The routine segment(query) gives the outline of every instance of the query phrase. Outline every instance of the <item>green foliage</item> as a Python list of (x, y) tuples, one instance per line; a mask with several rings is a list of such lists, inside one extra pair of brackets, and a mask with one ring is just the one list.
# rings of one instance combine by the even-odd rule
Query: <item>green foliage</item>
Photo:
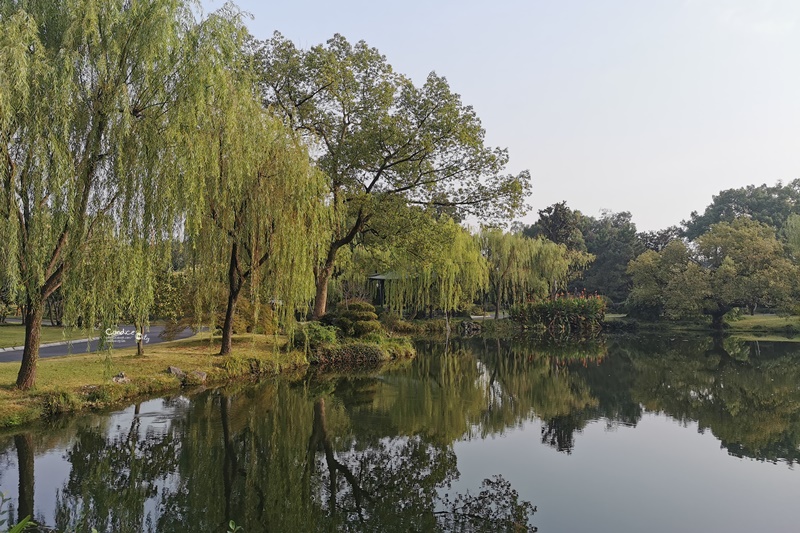
[(451, 219), (445, 218), (421, 226), (406, 243), (406, 247), (395, 251), (391, 260), (391, 278), (386, 281), (386, 305), (397, 313), (409, 312), (414, 313), (437, 309), (448, 313), (472, 304), (473, 299), (488, 285), (488, 265), (481, 253), (479, 240)]
[(562, 244), (570, 250), (587, 251), (581, 229), (581, 224), (583, 216), (580, 211), (570, 209), (564, 200), (538, 211), (539, 219), (532, 225), (523, 229), (523, 235), (533, 238), (542, 237), (558, 244)]
[(336, 329), (332, 326), (322, 324), (318, 322), (312, 321), (303, 324), (294, 331), (294, 345), (298, 348), (316, 351), (320, 346), (337, 344), (337, 336)]
[(45, 416), (51, 417), (75, 411), (80, 408), (81, 401), (73, 393), (66, 391), (54, 391), (43, 394), (42, 401), (42, 408)]
[(380, 316), (380, 321), (386, 330), (397, 333), (404, 334), (411, 334), (420, 332), (420, 327), (416, 324), (405, 320), (396, 312), (389, 311), (384, 313)]
[(511, 316), (513, 320), (528, 326), (541, 325), (552, 331), (578, 332), (599, 330), (604, 319), (606, 307), (605, 302), (600, 296), (566, 296), (535, 302), (530, 302), (514, 306), (511, 310)]
[(384, 331), (381, 324), (378, 320), (378, 316), (375, 312), (375, 307), (371, 304), (361, 301), (354, 301), (356, 302), (342, 303), (337, 307), (336, 312), (329, 313), (322, 317), (322, 322), (337, 327), (343, 337), (362, 337), (371, 333), (376, 333)]
[[(500, 175), (507, 161), (507, 152), (484, 146), (484, 131), (472, 108), (463, 104), (444, 78), (431, 73), (421, 86), (415, 86), (410, 79), (394, 71), (382, 54), (362, 41), (353, 45), (338, 33), (325, 44), (303, 51), (278, 33), (260, 46), (259, 55), (263, 95), (266, 102), (281, 113), (289, 124), (304, 136), (325, 175), (334, 213), (333, 234), (328, 244), (318, 252), (323, 268), (319, 269), (314, 316), (318, 318), (326, 311), (328, 282), (333, 274), (340, 249), (369, 234), (377, 240), (401, 235), (391, 225), (403, 222), (402, 214), (410, 212), (409, 206), (426, 206), (435, 217), (446, 216), (461, 219), (468, 214), (497, 219), (509, 217), (523, 210), (530, 179), (528, 171), (515, 175)], [(447, 277), (451, 272), (442, 271), (437, 275)], [(446, 302), (451, 295), (441, 295)]]
[(630, 263), (628, 270), (633, 279), (634, 286), (629, 299), (629, 307), (633, 313), (648, 318), (663, 316), (672, 319), (690, 318), (704, 314), (712, 317), (716, 326), (721, 327), (724, 315), (737, 307), (753, 310), (760, 306), (776, 309), (790, 308), (796, 290), (797, 268), (785, 258), (783, 249), (771, 228), (761, 223), (740, 217), (731, 223), (714, 224), (709, 231), (697, 239), (696, 255), (690, 252), (682, 241), (672, 241), (661, 252), (647, 251)]
[(571, 263), (569, 251), (566, 246), (541, 238), (532, 239), (521, 235), (506, 233), (498, 229), (484, 228), (480, 234), (482, 253), (489, 265), (489, 282), (495, 305), (495, 318), (499, 316), (501, 306), (508, 304), (512, 305), (528, 299), (545, 297), (567, 281)]
[[(0, 226), (2, 279), (19, 286), (34, 320), (38, 323), (46, 299), (62, 285), (68, 323), (109, 324), (129, 315), (141, 321), (152, 301), (152, 281), (162, 254), (161, 242), (170, 239), (185, 198), (202, 190), (196, 178), (208, 169), (200, 156), (203, 108), (215, 76), (227, 68), (226, 55), (240, 45), (244, 29), (231, 9), (197, 22), (191, 4), (180, 0), (142, 2), (79, 0), (72, 2), (0, 2), (0, 136)], [(24, 355), (17, 385), (22, 388), (34, 386), (38, 351), (35, 332), (26, 342), (29, 348)]]
[(730, 223), (739, 218), (747, 218), (772, 227), (776, 231), (781, 232), (788, 218), (793, 214), (797, 214), (797, 210), (800, 205), (800, 180), (795, 180), (785, 185), (779, 182), (773, 186), (763, 184), (759, 186), (751, 185), (737, 189), (727, 189), (714, 196), (712, 202), (702, 214), (692, 212), (689, 220), (681, 222), (685, 226), (684, 236), (693, 241), (710, 230), (715, 223)]
[(570, 287), (575, 290), (584, 289), (588, 292), (601, 294), (610, 297), (615, 303), (625, 301), (633, 284), (626, 270), (629, 262), (644, 251), (643, 245), (637, 235), (636, 227), (629, 212), (605, 212), (600, 218), (586, 217), (582, 219), (581, 227), (587, 250), (595, 259), (585, 271), (582, 279), (573, 281)]

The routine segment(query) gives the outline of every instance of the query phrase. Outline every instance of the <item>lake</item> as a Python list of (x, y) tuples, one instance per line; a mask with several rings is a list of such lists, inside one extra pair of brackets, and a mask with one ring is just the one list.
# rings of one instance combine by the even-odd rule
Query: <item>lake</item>
[(528, 340), (458, 339), (419, 342), (417, 359), (357, 373), (315, 373), (144, 401), (112, 413), (92, 413), (33, 426), (21, 433), (0, 435), (0, 489), (6, 496), (0, 520), (33, 514), (37, 522), (57, 531), (227, 531), (231, 519), (246, 533), (260, 531), (506, 531), (526, 524), (543, 532), (797, 532), (800, 475), (795, 466), (800, 456), (800, 343), (743, 343), (729, 338), (614, 336), (582, 343)]

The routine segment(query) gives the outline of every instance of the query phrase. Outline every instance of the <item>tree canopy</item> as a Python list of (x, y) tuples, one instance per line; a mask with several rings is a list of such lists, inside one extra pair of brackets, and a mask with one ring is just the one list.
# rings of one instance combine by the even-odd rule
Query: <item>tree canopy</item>
[(721, 327), (723, 316), (736, 307), (753, 310), (760, 306), (781, 310), (789, 304), (795, 291), (797, 274), (796, 267), (785, 258), (782, 247), (770, 226), (741, 217), (730, 223), (717, 223), (697, 240), (696, 250), (692, 253), (682, 241), (673, 241), (660, 252), (648, 250), (629, 264), (628, 272), (633, 278), (634, 286), (629, 300), (632, 307), (652, 316), (665, 315), (670, 318), (682, 318), (704, 314), (710, 316), (715, 326)]
[(708, 231), (714, 223), (730, 222), (740, 217), (747, 217), (767, 225), (771, 226), (780, 232), (788, 217), (793, 213), (797, 213), (800, 208), (800, 178), (785, 185), (779, 182), (773, 186), (763, 184), (759, 186), (751, 185), (741, 188), (724, 190), (714, 196), (712, 202), (702, 214), (692, 212), (689, 219), (681, 223), (685, 226), (684, 234), (691, 242)]
[[(170, 237), (182, 193), (189, 189), (194, 167), (191, 138), (197, 130), (196, 103), (205, 97), (210, 72), (224, 66), (224, 54), (236, 45), (236, 35), (242, 29), (224, 12), (216, 20), (228, 19), (231, 23), (218, 25), (214, 46), (197, 55), (200, 27), (187, 3), (175, 0), (144, 2), (85, 0), (70, 2), (5, 1), (0, 3), (0, 107), (0, 223), (6, 242), (4, 267), (19, 281), (26, 309), (26, 344), (17, 384), (21, 388), (33, 387), (44, 301), (73, 275), (103, 283), (124, 284), (130, 280), (115, 277), (108, 264), (128, 262), (122, 252), (138, 253), (144, 247)], [(113, 321), (119, 310), (115, 302), (97, 296), (98, 283), (66, 292), (64, 297), (80, 302), (84, 317)], [(93, 254), (112, 238), (124, 244), (114, 249), (112, 263), (91, 260)], [(93, 276), (87, 270), (93, 265), (103, 269), (102, 276)]]
[(339, 34), (324, 44), (303, 51), (278, 33), (260, 45), (263, 96), (267, 105), (282, 113), (289, 124), (304, 135), (320, 168), (326, 175), (337, 222), (330, 243), (322, 253), (318, 271), (314, 316), (324, 314), (327, 302), (327, 289), (340, 249), (351, 242), (375, 220), (385, 216), (384, 204), (399, 196), (409, 205), (429, 205), (459, 218), (467, 214), (490, 218), (510, 217), (521, 210), (530, 183), (527, 171), (515, 176), (500, 174), (507, 160), (506, 151), (485, 147), (483, 128), (473, 109), (463, 104), (444, 78), (431, 73), (422, 86), (416, 86), (406, 77), (395, 72), (384, 56), (362, 41), (353, 45)]

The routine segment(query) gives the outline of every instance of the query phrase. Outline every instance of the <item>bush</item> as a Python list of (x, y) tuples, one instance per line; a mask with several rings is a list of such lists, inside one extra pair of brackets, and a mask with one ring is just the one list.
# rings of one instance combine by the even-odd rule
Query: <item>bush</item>
[(42, 401), (43, 410), (47, 416), (53, 416), (75, 411), (79, 409), (80, 405), (79, 399), (72, 393), (65, 391), (56, 391), (47, 393), (43, 396)]
[(380, 323), (376, 320), (371, 320), (367, 321), (357, 321), (353, 323), (353, 329), (355, 336), (360, 337), (373, 333), (377, 332), (382, 331), (382, 327)]
[(419, 333), (422, 330), (415, 324), (405, 320), (399, 315), (393, 312), (382, 313), (379, 320), (387, 330), (398, 333), (409, 334)]
[(343, 337), (359, 337), (371, 333), (381, 331), (382, 327), (374, 308), (371, 304), (361, 301), (351, 302), (346, 308), (341, 304), (338, 306), (336, 312), (329, 313), (322, 317), (321, 322), (327, 325), (336, 327), (340, 330)]
[(356, 312), (368, 312), (375, 313), (375, 307), (371, 304), (367, 302), (359, 300), (360, 301), (352, 301), (345, 305), (343, 303), (338, 305), (341, 307), (341, 312), (349, 311)]
[(294, 346), (301, 349), (305, 349), (306, 347), (312, 351), (323, 345), (336, 343), (336, 328), (324, 325), (319, 322), (309, 322), (300, 326), (295, 333), (294, 338)]
[(479, 305), (473, 305), (467, 310), (469, 311), (469, 315), (474, 316), (483, 316), (484, 314), (484, 309)]
[(605, 316), (606, 305), (601, 296), (567, 296), (536, 302), (531, 302), (511, 307), (511, 319), (526, 326), (541, 325), (553, 331), (573, 331), (596, 330), (600, 328)]

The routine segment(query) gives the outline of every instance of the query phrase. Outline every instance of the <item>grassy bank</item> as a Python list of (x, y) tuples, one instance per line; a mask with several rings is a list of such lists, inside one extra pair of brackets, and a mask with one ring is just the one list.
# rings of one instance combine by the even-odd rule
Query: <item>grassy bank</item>
[[(282, 372), (304, 370), (309, 364), (304, 350), (285, 350), (286, 338), (261, 335), (239, 335), (234, 338), (233, 354), (225, 357), (218, 356), (220, 345), (219, 339), (210, 339), (207, 333), (189, 339), (147, 346), (145, 357), (136, 357), (135, 348), (115, 350), (109, 353), (84, 354), (39, 360), (36, 390), (23, 392), (16, 389), (14, 384), (20, 363), (0, 363), (0, 428), (16, 427), (41, 418), (86, 409), (106, 408), (134, 398), (177, 390), (183, 387), (204, 385), (208, 386), (254, 376), (276, 375)], [(407, 341), (391, 340), (377, 347), (380, 360), (413, 356), (413, 349)], [(350, 351), (346, 348), (336, 347), (337, 362), (346, 362)], [(185, 375), (184, 379), (166, 371), (170, 366), (179, 368)], [(126, 379), (115, 383), (114, 378), (123, 372)]]
[[(781, 316), (773, 314), (757, 314), (755, 315), (744, 315), (734, 320), (726, 321), (724, 332), (745, 340), (767, 340), (800, 342), (800, 316)], [(710, 321), (701, 319), (689, 321), (647, 321), (634, 319), (621, 315), (607, 315), (606, 320), (608, 331), (637, 329), (647, 331), (701, 332), (706, 333), (711, 332)]]

